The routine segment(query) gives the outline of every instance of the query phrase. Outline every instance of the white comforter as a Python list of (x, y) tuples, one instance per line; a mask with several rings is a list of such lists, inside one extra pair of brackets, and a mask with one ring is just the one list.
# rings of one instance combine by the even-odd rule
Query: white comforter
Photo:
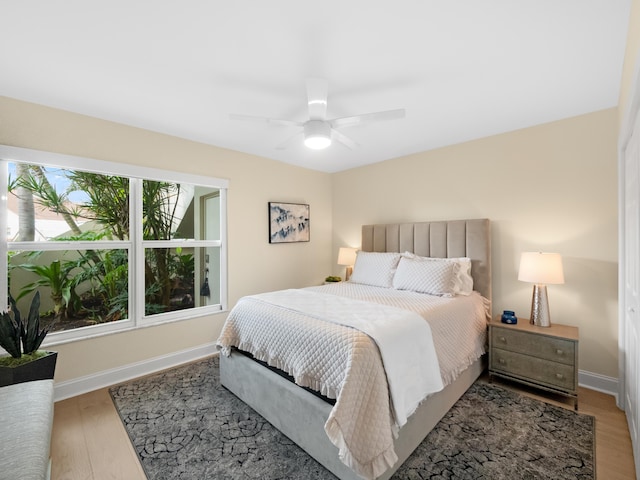
[[(229, 315), (218, 341), (222, 353), (228, 355), (231, 345), (250, 352), (257, 358), (292, 375), (298, 384), (312, 388), (331, 398), (336, 398), (336, 403), (325, 425), (327, 435), (338, 448), (342, 461), (365, 478), (375, 478), (396, 462), (392, 432), (400, 425), (426, 395), (442, 388), (442, 379), (447, 383), (484, 352), (484, 336), (469, 343), (463, 337), (470, 337), (468, 325), (462, 338), (460, 324), (475, 325), (471, 330), (477, 332), (486, 327), (483, 304), (479, 296), (451, 299), (345, 283), (284, 293), (275, 292), (241, 299)], [(395, 378), (389, 382), (394, 388), (389, 388), (384, 367), (389, 363), (392, 370), (401, 371), (403, 355), (397, 353), (398, 344), (402, 347), (420, 345), (414, 352), (427, 352), (422, 360), (409, 356), (409, 377), (422, 377), (417, 384), (428, 387), (407, 394), (411, 401), (400, 400), (406, 392), (407, 385)], [(434, 367), (438, 369), (431, 344), (429, 324), (419, 324), (411, 313), (407, 318), (396, 306), (416, 312), (428, 319), (428, 312), (438, 312), (445, 321), (428, 321), (434, 331), (435, 352), (446, 351), (440, 364), (440, 379), (434, 382)], [(393, 324), (381, 327), (379, 345), (361, 330), (340, 325), (358, 323), (364, 330), (362, 312), (380, 311), (374, 323), (384, 325), (382, 318), (391, 315)], [(394, 347), (382, 347), (386, 340), (383, 333), (394, 330), (401, 321), (417, 329)], [(392, 307), (332, 298), (340, 306), (337, 316), (326, 301), (334, 296), (328, 293), (384, 304)], [(459, 351), (456, 336), (463, 345), (462, 359), (451, 366), (449, 359), (456, 356), (451, 350)], [(384, 364), (378, 351), (379, 347), (387, 352)], [(311, 314), (302, 311), (307, 303), (312, 305)], [(438, 338), (444, 332), (454, 340)], [(395, 403), (389, 403), (390, 391)], [(448, 323), (459, 326), (451, 329)], [(356, 310), (346, 308), (351, 304)], [(471, 320), (459, 320), (469, 316)]]

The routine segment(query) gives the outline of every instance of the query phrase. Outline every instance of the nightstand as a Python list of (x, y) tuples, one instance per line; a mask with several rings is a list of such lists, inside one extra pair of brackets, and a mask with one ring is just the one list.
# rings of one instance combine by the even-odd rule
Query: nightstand
[(574, 399), (574, 409), (578, 408), (577, 390), (578, 386), (578, 346), (579, 332), (577, 327), (557, 324), (553, 324), (549, 327), (532, 326), (527, 319), (518, 318), (518, 323), (514, 325), (501, 323), (499, 319), (491, 321), (489, 325), (489, 378), (496, 376), (519, 382), (531, 386), (570, 397)]

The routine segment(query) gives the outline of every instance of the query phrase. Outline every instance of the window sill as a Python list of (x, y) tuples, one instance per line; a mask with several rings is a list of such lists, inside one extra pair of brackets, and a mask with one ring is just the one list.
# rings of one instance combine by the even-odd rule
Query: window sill
[[(117, 328), (111, 328), (107, 329), (101, 328), (100, 331), (88, 331), (86, 330), (103, 327), (105, 325), (97, 325), (93, 327), (84, 327), (81, 335), (68, 336), (62, 337), (62, 334), (67, 332), (60, 332), (60, 338), (56, 338), (56, 334), (49, 334), (46, 338), (41, 347), (43, 349), (49, 349), (49, 347), (53, 347), (102, 337), (117, 334), (164, 325), (181, 322), (207, 316), (215, 316), (228, 313), (228, 310), (210, 310), (177, 318), (176, 317), (154, 321), (144, 321), (137, 325), (133, 325), (131, 320), (122, 320), (128, 324), (117, 325)], [(72, 330), (68, 332), (80, 332)], [(116, 326), (114, 321), (113, 327)]]

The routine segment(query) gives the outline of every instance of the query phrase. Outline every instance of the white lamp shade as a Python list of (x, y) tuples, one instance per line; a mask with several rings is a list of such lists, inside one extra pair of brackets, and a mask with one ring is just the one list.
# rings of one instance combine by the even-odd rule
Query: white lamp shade
[(338, 262), (337, 260), (338, 265), (349, 266), (354, 266), (356, 258), (356, 253), (357, 249), (355, 248), (342, 247), (339, 249)]
[(531, 252), (522, 252), (519, 269), (518, 280), (536, 284), (564, 284), (564, 279), (562, 260), (561, 255), (557, 253)]

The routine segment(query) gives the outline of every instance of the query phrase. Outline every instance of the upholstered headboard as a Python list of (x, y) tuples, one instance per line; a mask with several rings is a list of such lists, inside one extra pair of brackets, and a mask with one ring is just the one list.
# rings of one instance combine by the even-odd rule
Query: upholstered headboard
[(366, 225), (362, 226), (362, 250), (374, 252), (403, 252), (408, 251), (421, 256), (444, 258), (459, 257), (469, 257), (472, 261), (472, 269), (471, 273), (474, 280), (474, 289), (487, 299), (492, 300), (491, 257), (491, 242), (490, 221), (486, 219), (442, 221), (398, 224)]

